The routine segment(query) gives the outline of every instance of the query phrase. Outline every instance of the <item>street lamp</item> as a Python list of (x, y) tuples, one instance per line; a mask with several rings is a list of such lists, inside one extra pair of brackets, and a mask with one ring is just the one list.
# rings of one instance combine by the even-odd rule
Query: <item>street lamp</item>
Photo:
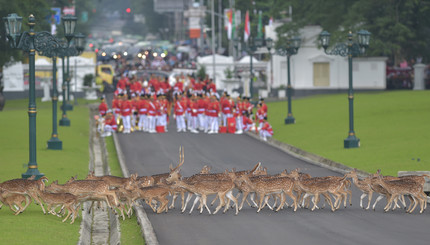
[(268, 81), (267, 87), (268, 93), (270, 93), (271, 87), (271, 86), (273, 83), (273, 56), (271, 52), (271, 48), (272, 49), (274, 44), (273, 39), (269, 37), (265, 40), (266, 44), (266, 46), (268, 50), (270, 57), (270, 84)]
[(2, 18), (5, 22), (6, 32), (9, 43), (12, 48), (19, 49), (29, 53), (29, 103), (28, 107), (29, 123), (29, 159), (27, 172), (22, 174), (22, 178), (28, 178), (34, 175), (38, 179), (45, 175), (39, 172), (36, 159), (36, 113), (37, 115), (35, 96), (35, 51), (47, 56), (53, 56), (55, 52), (61, 45), (56, 38), (46, 31), (38, 32), (34, 32), (35, 21), (35, 17), (31, 14), (28, 19), (28, 24), (31, 30), (21, 33), (22, 19), (23, 18), (14, 13)]
[(261, 38), (255, 38), (255, 39), (251, 36), (249, 39), (248, 46), (248, 50), (250, 58), (250, 97), (252, 101), (253, 95), (253, 80), (254, 76), (253, 71), (253, 54), (258, 48), (263, 46), (263, 41), (265, 41)]
[(287, 87), (288, 111), (287, 117), (284, 119), (285, 124), (293, 124), (295, 123), (295, 119), (292, 114), (292, 90), (290, 74), (290, 57), (293, 55), (297, 54), (299, 47), (300, 49), (301, 42), (301, 38), (296, 36), (290, 39), (287, 39), (286, 42), (282, 43), (277, 51), (277, 54), (288, 57), (287, 58), (287, 80), (288, 78)]
[[(76, 25), (77, 17), (70, 15), (66, 15), (62, 17), (62, 18), (65, 34), (65, 36), (68, 42), (69, 45), (70, 41), (74, 38), (74, 34)], [(65, 98), (67, 103), (63, 103), (63, 110), (73, 110), (73, 105), (69, 104), (70, 98), (70, 83), (69, 62), (69, 56), (67, 56), (67, 81), (66, 79), (67, 87), (67, 96), (63, 98), (63, 102)]]
[(330, 43), (330, 35), (327, 31), (323, 31), (320, 35), (320, 41), (321, 45), (324, 49), (325, 53), (329, 55), (339, 55), (343, 57), (348, 56), (349, 85), (348, 95), (349, 105), (349, 132), (348, 136), (344, 141), (344, 148), (355, 148), (360, 146), (360, 140), (356, 136), (354, 130), (353, 105), (353, 98), (354, 100), (353, 91), (352, 66), (352, 58), (365, 53), (366, 49), (369, 45), (371, 33), (366, 30), (361, 30), (357, 32), (357, 37), (358, 42), (354, 42), (351, 30), (348, 35), (348, 39), (346, 43), (336, 43), (332, 50), (326, 51)]

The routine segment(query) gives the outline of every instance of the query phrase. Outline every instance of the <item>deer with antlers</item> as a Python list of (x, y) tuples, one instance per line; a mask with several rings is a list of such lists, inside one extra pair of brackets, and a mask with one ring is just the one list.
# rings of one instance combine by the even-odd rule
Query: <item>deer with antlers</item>
[[(27, 195), (34, 199), (36, 203), (40, 205), (42, 209), (44, 214), (46, 214), (46, 212), (41, 201), (38, 196), (38, 190), (43, 191), (45, 188), (45, 181), (48, 181), (48, 177), (44, 176), (37, 180), (29, 179), (15, 179), (6, 181), (0, 184), (0, 191), (2, 191), (11, 194)], [(26, 209), (31, 202), (27, 202), (25, 206), (20, 211)]]

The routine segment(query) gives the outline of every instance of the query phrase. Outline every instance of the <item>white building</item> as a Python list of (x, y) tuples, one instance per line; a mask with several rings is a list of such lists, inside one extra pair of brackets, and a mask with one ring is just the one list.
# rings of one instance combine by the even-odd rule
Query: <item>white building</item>
[[(291, 56), (290, 61), (291, 83), (293, 88), (299, 90), (328, 90), (347, 89), (349, 81), (348, 78), (348, 61), (347, 57), (331, 55), (326, 55), (323, 49), (318, 49), (318, 41), (319, 35), (322, 31), (321, 26), (307, 26), (300, 30), (300, 36), (302, 40), (301, 46), (296, 55)], [(358, 57), (353, 59), (353, 87), (356, 89), (386, 89), (386, 57)], [(268, 69), (267, 73), (269, 77), (268, 81), (272, 81), (271, 87), (276, 88), (287, 85), (287, 58), (284, 56), (273, 55), (273, 82), (270, 76), (270, 62), (268, 62)], [(277, 39), (275, 30), (276, 25), (271, 26), (266, 26), (266, 36), (275, 40)]]

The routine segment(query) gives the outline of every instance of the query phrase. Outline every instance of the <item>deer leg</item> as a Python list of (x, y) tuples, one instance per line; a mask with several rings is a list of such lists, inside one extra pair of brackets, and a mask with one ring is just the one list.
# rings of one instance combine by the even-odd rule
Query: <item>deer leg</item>
[(317, 206), (317, 204), (319, 200), (319, 193), (315, 193), (314, 196), (313, 202), (314, 204), (313, 209), (312, 207), (311, 211), (314, 211)]
[(418, 197), (415, 197), (413, 194), (412, 196), (414, 200), (414, 204), (413, 208), (408, 212), (411, 213), (412, 213), (416, 207), (418, 203), (417, 201)]
[(249, 194), (249, 192), (243, 192), (243, 195), (240, 206), (239, 205), (239, 210), (241, 210), (245, 201), (247, 201), (249, 206), (251, 206), (247, 200), (247, 198)]
[(184, 207), (185, 201), (185, 191), (182, 190), (180, 193), (181, 195), (181, 206), (182, 204), (181, 209), (181, 211)]
[(173, 194), (171, 205), (170, 204), (169, 209), (173, 209), (175, 204), (175, 200), (176, 200), (178, 195), (176, 194), (178, 193), (174, 193), (174, 196)]
[[(250, 198), (253, 203), (255, 206), (256, 207), (258, 207), (257, 203), (255, 201), (255, 192), (253, 192), (250, 194)], [(251, 204), (250, 206), (252, 207)]]
[(268, 203), (268, 201), (270, 197), (270, 195), (266, 195), (264, 198), (264, 202), (263, 207), (260, 208), (264, 208), (266, 205), (270, 208), (269, 209), (273, 210), (273, 207), (269, 205), (271, 204)]
[(226, 193), (227, 198), (228, 198), (233, 201), (236, 207), (236, 211), (235, 215), (238, 215), (239, 210), (238, 207), (238, 202), (237, 200), (232, 193), (232, 191), (230, 191)]
[[(210, 205), (213, 206), (216, 200), (219, 198), (217, 194), (214, 199), (212, 201)], [(221, 201), (220, 200), (220, 202), (221, 202)]]
[(219, 201), (219, 205), (216, 208), (213, 214), (216, 214), (224, 205), (226, 206), (226, 209), (228, 209), (228, 205), (226, 205), (225, 204), (225, 194), (227, 193), (218, 193), (215, 199), (218, 197), (220, 202)]
[(42, 209), (44, 214), (46, 214), (46, 212), (43, 206), (43, 204), (39, 198), (38, 197), (36, 193), (36, 195), (34, 194), (30, 194), (30, 195), (35, 201), (37, 203), (40, 205)]
[(328, 202), (330, 206), (332, 211), (333, 211), (334, 213), (335, 209), (330, 196), (328, 193), (323, 193), (322, 195), (324, 196), (326, 201)]
[(258, 214), (262, 208), (263, 201), (265, 198), (265, 197), (264, 193), (258, 193), (260, 200), (259, 198), (259, 203), (258, 207), (259, 207), (257, 211)]
[[(208, 207), (207, 204), (207, 197), (208, 196), (204, 195), (203, 202), (204, 207), (206, 208), (209, 213), (210, 215), (211, 213), (211, 212)], [(202, 207), (201, 214), (203, 209)]]
[(185, 210), (187, 205), (191, 198), (192, 198), (193, 194), (189, 192), (187, 196), (187, 198), (185, 204), (182, 209), (181, 212), (183, 213)]
[(72, 212), (71, 211), (69, 206), (67, 206), (67, 209), (68, 213), (66, 217), (61, 221), (64, 222), (68, 219)]
[(393, 195), (392, 194), (390, 198), (387, 202), (387, 204), (384, 208), (384, 211), (387, 212), (390, 208), (393, 201), (396, 197), (398, 195), (394, 194)]
[(191, 214), (193, 210), (195, 205), (199, 200), (200, 199), (200, 195), (196, 195), (196, 197), (194, 201), (190, 211), (189, 214)]
[(375, 202), (372, 207), (373, 210), (375, 210), (376, 205), (379, 201), (385, 197), (384, 195), (382, 195), (378, 196), (378, 197), (375, 201)]
[(363, 204), (362, 206), (363, 200), (367, 195), (366, 193), (362, 193), (362, 195), (360, 197), (360, 207), (363, 208)]
[(282, 192), (280, 195), (281, 195), (280, 200), (280, 204), (276, 210), (274, 211), (278, 212), (281, 208), (281, 206), (282, 208), (285, 201), (285, 196)]

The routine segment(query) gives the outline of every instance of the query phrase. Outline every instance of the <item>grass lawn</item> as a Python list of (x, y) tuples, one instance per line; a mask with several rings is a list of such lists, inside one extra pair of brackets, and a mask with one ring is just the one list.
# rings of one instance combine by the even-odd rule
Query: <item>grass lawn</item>
[[(51, 138), (52, 128), (52, 102), (41, 103), (39, 98), (37, 104), (37, 132), (36, 136), (37, 146), (37, 160), (39, 171), (49, 178), (48, 184), (56, 179), (63, 183), (72, 176), (77, 175), (81, 178), (87, 175), (89, 162), (88, 145), (88, 123), (89, 113), (84, 101), (79, 99), (79, 105), (74, 107), (74, 111), (69, 111), (68, 116), (71, 121), (71, 127), (58, 127), (58, 138), (63, 141), (63, 150), (50, 150), (46, 148), (47, 141)], [(1, 244), (76, 244), (79, 238), (79, 231), (81, 218), (76, 219), (74, 224), (62, 223), (60, 218), (52, 215), (43, 215), (41, 208), (33, 203), (22, 214), (15, 216), (5, 205), (0, 211)], [(7, 100), (4, 110), (0, 114), (0, 162), (2, 169), (0, 173), (0, 181), (18, 178), (27, 170), (27, 164), (29, 160), (28, 118), (27, 109), (29, 100)], [(60, 110), (58, 118), (62, 116)]]
[[(57, 179), (62, 184), (72, 176), (77, 175), (81, 179), (87, 175), (89, 162), (88, 144), (89, 132), (89, 112), (87, 107), (88, 101), (79, 100), (79, 105), (74, 107), (74, 111), (68, 111), (68, 117), (71, 121), (71, 127), (58, 127), (58, 137), (63, 143), (63, 150), (56, 151), (46, 149), (46, 142), (50, 139), (52, 131), (52, 104), (48, 102), (41, 103), (39, 98), (37, 104), (37, 160), (39, 171), (45, 174), (49, 179), (49, 183)], [(76, 244), (79, 238), (79, 233), (81, 217), (77, 218), (74, 224), (62, 223), (62, 219), (52, 215), (43, 215), (41, 208), (33, 203), (21, 214), (15, 217), (6, 205), (0, 211), (1, 244)], [(7, 100), (4, 110), (0, 114), (0, 162), (2, 169), (0, 173), (0, 182), (10, 179), (21, 178), (22, 173), (26, 172), (29, 159), (28, 140), (28, 116), (27, 112), (28, 100)], [(121, 228), (121, 244), (142, 244), (143, 240), (140, 234), (140, 230), (135, 216), (125, 221), (120, 220)], [(112, 139), (108, 138), (107, 143), (110, 159), (117, 159)], [(112, 174), (122, 176), (118, 162), (109, 161), (112, 169)], [(61, 111), (58, 112), (58, 119), (60, 119)]]
[(430, 142), (430, 91), (382, 91), (380, 92), (356, 93), (354, 99), (354, 130), (361, 143), (360, 148), (348, 149), (343, 149), (343, 140), (348, 136), (349, 128), (348, 100), (346, 94), (314, 96), (293, 100), (292, 105), (293, 114), (296, 119), (296, 125), (284, 125), (284, 119), (287, 113), (287, 101), (268, 103), (269, 110), (268, 115), (269, 121), (274, 129), (274, 138), (302, 149), (358, 169), (374, 173), (378, 169), (382, 169), (382, 173), (386, 175), (397, 175), (398, 170), (430, 170), (430, 152), (429, 148)]

